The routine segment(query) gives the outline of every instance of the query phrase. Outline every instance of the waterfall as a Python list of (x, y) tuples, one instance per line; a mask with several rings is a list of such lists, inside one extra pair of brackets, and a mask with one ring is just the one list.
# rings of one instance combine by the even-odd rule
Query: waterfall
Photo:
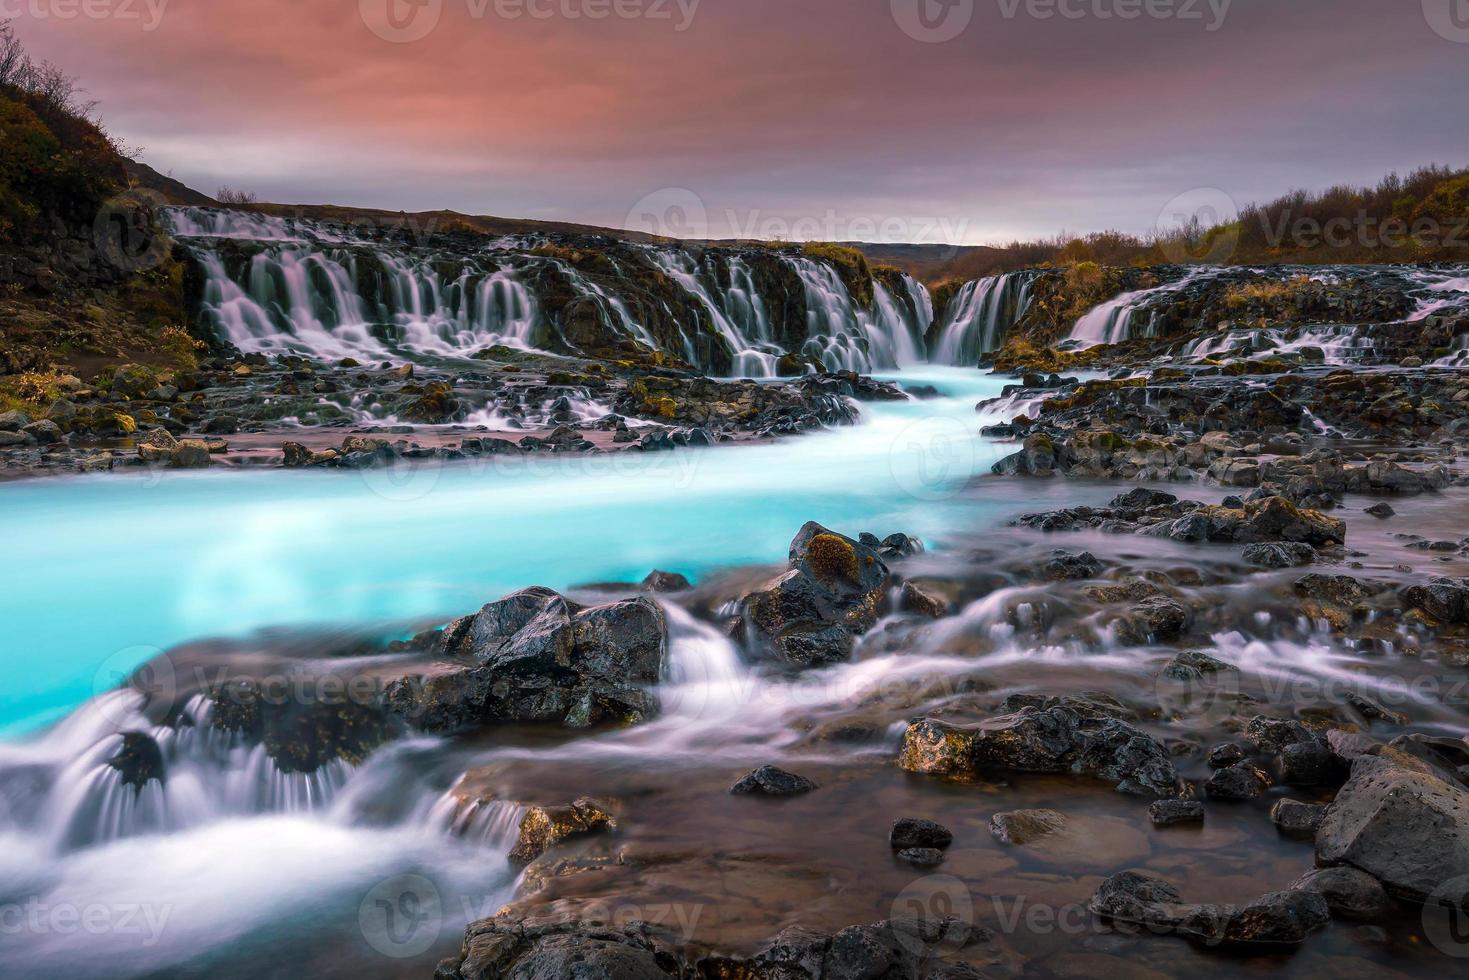
[(769, 319), (764, 302), (756, 289), (749, 270), (737, 257), (729, 262), (730, 286), (717, 294), (704, 281), (709, 271), (684, 251), (655, 249), (648, 252), (650, 261), (694, 297), (706, 309), (717, 332), (726, 342), (732, 354), (734, 374), (747, 377), (775, 377), (781, 351), (771, 343)]
[(1180, 279), (1154, 287), (1127, 292), (1097, 306), (1080, 318), (1074, 326), (1069, 339), (1083, 347), (1120, 343), (1128, 340), (1159, 336), (1159, 315), (1157, 311), (1148, 311), (1147, 321), (1139, 326), (1137, 322), (1138, 314), (1144, 312), (1153, 300), (1181, 290), (1200, 279), (1214, 276), (1224, 270), (1218, 267), (1200, 267), (1190, 269)]
[[(775, 377), (781, 357), (798, 350), (832, 370), (872, 371), (925, 360), (925, 336), (934, 318), (931, 297), (913, 278), (874, 280), (871, 304), (857, 304), (835, 267), (813, 257), (760, 250), (715, 249), (693, 252), (678, 247), (596, 243), (593, 267), (540, 240), (504, 238), (468, 246), (456, 238), (433, 248), (411, 242), (403, 231), (367, 232), (312, 221), (209, 208), (166, 208), (160, 213), (171, 234), (193, 256), (200, 274), (197, 312), (203, 327), (244, 352), (372, 361), (467, 357), (494, 345), (561, 350), (550, 311), (564, 307), (567, 295), (592, 305), (607, 337), (621, 337), (680, 357), (705, 370), (711, 369), (706, 332), (729, 351), (729, 369), (738, 377)], [(756, 272), (766, 260), (787, 263), (803, 283), (807, 328), (791, 352), (777, 342), (771, 299), (763, 294)], [(677, 323), (680, 305), (639, 282), (652, 266), (707, 315), (694, 323)], [(678, 327), (678, 336), (654, 336), (641, 304), (649, 302)]]
[(1030, 301), (1030, 289), (1034, 279), (1034, 272), (1019, 272), (967, 282), (950, 301), (938, 342), (930, 359), (936, 363), (963, 366), (975, 366), (982, 354), (999, 349), (1010, 327), (1024, 316)]

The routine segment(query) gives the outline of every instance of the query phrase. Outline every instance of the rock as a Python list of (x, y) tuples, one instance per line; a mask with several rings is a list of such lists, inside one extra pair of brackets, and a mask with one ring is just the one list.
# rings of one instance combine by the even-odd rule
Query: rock
[(1088, 552), (1074, 554), (1059, 550), (1053, 551), (1042, 570), (1042, 577), (1049, 581), (1075, 581), (1096, 578), (1103, 572), (1104, 566), (1095, 556)]
[(1205, 789), (1210, 798), (1239, 801), (1256, 799), (1261, 795), (1273, 784), (1268, 774), (1248, 762), (1240, 762), (1223, 769), (1216, 770), (1206, 782)]
[(730, 788), (729, 792), (734, 795), (762, 795), (774, 797), (790, 797), (806, 794), (818, 788), (817, 784), (806, 778), (772, 766), (763, 766), (744, 776)]
[(1330, 784), (1338, 781), (1336, 758), (1327, 746), (1315, 741), (1294, 743), (1286, 746), (1280, 751), (1281, 781), (1289, 786), (1310, 787)]
[(580, 607), (548, 589), (530, 589), (490, 604), (473, 617), (455, 622), (433, 638), (449, 667), (420, 676), (407, 676), (389, 685), (384, 698), (390, 709), (425, 731), (441, 734), (507, 722), (559, 723), (576, 729), (606, 721), (637, 722), (657, 712), (657, 700), (649, 691), (661, 680), (666, 660), (668, 629), (663, 609), (650, 599), (640, 598), (589, 608)]
[(1054, 810), (1037, 809), (1016, 811), (996, 814), (990, 819), (990, 828), (992, 835), (1001, 841), (1015, 845), (1023, 845), (1063, 831), (1067, 828), (1067, 820), (1064, 814)]
[(77, 417), (78, 411), (77, 406), (70, 400), (63, 398), (58, 398), (48, 407), (45, 415), (46, 419), (57, 423), (62, 426), (69, 424)]
[(162, 751), (156, 740), (150, 735), (138, 732), (123, 733), (121, 746), (106, 764), (119, 774), (123, 785), (139, 791), (152, 780), (163, 784), (166, 778), (166, 766)]
[(125, 364), (115, 369), (111, 382), (111, 391), (115, 394), (131, 399), (141, 398), (158, 386), (157, 375), (149, 368), (135, 364)]
[(174, 447), (169, 456), (169, 464), (172, 468), (181, 469), (195, 469), (206, 468), (212, 463), (209, 443), (199, 440), (182, 440)]
[(1140, 642), (1168, 642), (1177, 639), (1187, 632), (1193, 621), (1192, 611), (1182, 603), (1170, 597), (1161, 595), (1148, 597), (1135, 603), (1129, 613), (1121, 622), (1126, 627), (1124, 631), (1130, 638)]
[(1145, 510), (1155, 507), (1172, 505), (1178, 503), (1179, 499), (1172, 494), (1162, 491), (1139, 487), (1120, 495), (1112, 500), (1110, 504), (1112, 508), (1127, 510)]
[(1278, 800), (1271, 809), (1270, 817), (1279, 832), (1284, 836), (1305, 839), (1313, 839), (1325, 815), (1326, 806), (1305, 803), (1287, 798)]
[(1267, 894), (1240, 909), (1228, 922), (1224, 937), (1226, 943), (1249, 945), (1299, 945), (1313, 933), (1330, 924), (1330, 911), (1325, 898), (1317, 892), (1293, 890)]
[(1229, 905), (1193, 905), (1184, 903), (1176, 889), (1161, 879), (1129, 870), (1105, 879), (1089, 903), (1091, 910), (1105, 919), (1145, 927), (1153, 933), (1170, 933), (1215, 944), (1222, 943), (1244, 946), (1296, 946), (1330, 921), (1326, 900), (1316, 892), (1300, 891), (1267, 894), (1241, 908)]
[(1469, 793), (1428, 771), (1428, 767), (1403, 757), (1363, 756), (1354, 761), (1351, 776), (1329, 808), (1315, 839), (1317, 864), (1324, 867), (1347, 865), (1355, 867), (1378, 879), (1392, 896), (1422, 904), (1446, 881), (1469, 874)]
[(1179, 779), (1165, 749), (1148, 735), (1116, 718), (1089, 718), (1070, 707), (1058, 705), (1044, 708), (1026, 707), (1017, 712), (987, 720), (969, 729), (930, 719), (917, 720), (905, 731), (899, 765), (910, 771), (937, 773), (971, 772), (986, 767), (1048, 773), (1070, 773), (1108, 780), (1124, 793), (1170, 796), (1177, 792)]
[(641, 584), (641, 588), (645, 591), (657, 593), (670, 593), (688, 591), (692, 586), (689, 580), (681, 574), (664, 572), (655, 570), (646, 577)]
[(609, 813), (606, 805), (584, 797), (565, 807), (531, 807), (525, 814), (520, 823), (518, 842), (508, 856), (516, 863), (527, 864), (539, 857), (553, 846), (568, 838), (616, 828), (616, 819)]
[(1211, 749), (1208, 759), (1209, 766), (1214, 769), (1226, 768), (1244, 760), (1248, 755), (1242, 747), (1234, 743), (1224, 743)]
[(180, 442), (164, 428), (154, 428), (144, 433), (137, 441), (137, 450), (139, 458), (146, 462), (153, 463), (169, 461)]
[(1276, 569), (1308, 565), (1316, 560), (1316, 551), (1310, 545), (1298, 542), (1270, 542), (1250, 545), (1245, 547), (1242, 553), (1244, 560), (1256, 566)]
[(666, 948), (653, 938), (646, 923), (631, 923), (620, 929), (613, 926), (583, 924), (562, 916), (523, 921), (503, 916), (469, 924), (460, 954), (441, 963), (435, 975), (436, 980), (678, 980), (688, 972)]
[(765, 591), (749, 594), (742, 602), (744, 623), (777, 659), (796, 666), (820, 666), (843, 661), (850, 656), (856, 637), (876, 624), (890, 575), (885, 563), (873, 548), (809, 522), (792, 542), (789, 555), (790, 571)]
[(43, 445), (48, 445), (60, 441), (63, 437), (62, 429), (55, 421), (48, 419), (43, 419), (39, 421), (32, 422), (21, 429), (22, 434), (31, 438)]
[(911, 581), (906, 581), (903, 586), (900, 598), (900, 605), (903, 610), (934, 619), (942, 618), (948, 612), (948, 603), (940, 597), (922, 588)]
[(1396, 515), (1396, 511), (1389, 505), (1385, 503), (1379, 503), (1365, 509), (1365, 513), (1380, 519), (1387, 519)]
[(1149, 819), (1154, 826), (1167, 827), (1182, 824), (1194, 824), (1203, 823), (1205, 818), (1204, 806), (1201, 802), (1188, 800), (1157, 800), (1149, 806)]
[(1160, 672), (1160, 676), (1184, 682), (1190, 682), (1200, 680), (1207, 676), (1228, 673), (1238, 673), (1238, 667), (1213, 657), (1200, 651), (1186, 651), (1169, 661)]
[(1446, 579), (1440, 579), (1427, 586), (1414, 586), (1406, 589), (1400, 594), (1408, 608), (1420, 610), (1434, 619), (1446, 624), (1469, 624), (1469, 588)]
[(901, 818), (894, 823), (890, 835), (890, 845), (893, 849), (924, 848), (945, 849), (953, 842), (953, 835), (947, 828), (933, 821), (917, 818)]
[(919, 868), (929, 868), (939, 866), (943, 861), (943, 852), (933, 848), (907, 848), (897, 852), (896, 857), (900, 860)]
[(1311, 870), (1291, 885), (1293, 889), (1315, 891), (1323, 896), (1332, 914), (1341, 918), (1360, 921), (1373, 921), (1383, 918), (1392, 908), (1393, 902), (1380, 882), (1367, 873), (1351, 867), (1337, 867)]
[(1161, 879), (1134, 871), (1123, 871), (1104, 880), (1089, 902), (1088, 908), (1103, 919), (1144, 927), (1155, 934), (1173, 933), (1184, 936), (1216, 941), (1223, 937), (1228, 922), (1236, 913), (1235, 907), (1228, 905), (1188, 905), (1183, 902), (1179, 893), (1174, 887)]
[(1266, 753), (1279, 753), (1287, 746), (1295, 743), (1316, 741), (1316, 737), (1311, 731), (1298, 721), (1277, 719), (1266, 716), (1255, 716), (1246, 724), (1245, 737)]

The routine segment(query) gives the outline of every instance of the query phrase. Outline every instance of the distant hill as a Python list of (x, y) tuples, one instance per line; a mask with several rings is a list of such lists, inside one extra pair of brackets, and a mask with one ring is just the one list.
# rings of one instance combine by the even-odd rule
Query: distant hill
[(218, 202), (206, 195), (189, 187), (181, 182), (158, 172), (147, 164), (131, 159), (124, 159), (124, 167), (129, 179), (134, 186), (154, 191), (160, 194), (172, 204), (191, 206), (218, 206)]

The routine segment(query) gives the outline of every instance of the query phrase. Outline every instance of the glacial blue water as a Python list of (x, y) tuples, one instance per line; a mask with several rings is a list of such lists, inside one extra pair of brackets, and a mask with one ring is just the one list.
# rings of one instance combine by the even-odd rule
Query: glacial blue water
[(891, 378), (939, 388), (940, 398), (864, 405), (862, 425), (769, 443), (650, 454), (438, 464), (363, 473), (286, 471), (125, 473), (20, 482), (0, 487), (9, 548), (0, 571), (0, 621), (5, 622), (7, 682), (0, 690), (0, 733), (15, 736), (57, 718), (171, 645), (205, 637), (236, 636), (273, 625), (360, 625), (415, 617), (459, 615), (509, 591), (536, 584), (557, 588), (598, 581), (637, 581), (655, 567), (696, 577), (723, 566), (782, 561), (790, 538), (807, 519), (849, 533), (907, 531), (940, 547), (959, 513), (972, 528), (977, 503), (954, 501), (958, 488), (1012, 448), (980, 438), (975, 402), (998, 394), (1007, 380), (972, 370), (923, 366)]

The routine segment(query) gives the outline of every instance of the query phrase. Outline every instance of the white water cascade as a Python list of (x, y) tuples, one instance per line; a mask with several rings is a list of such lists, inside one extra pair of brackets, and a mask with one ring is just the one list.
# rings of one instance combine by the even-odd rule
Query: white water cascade
[(980, 356), (998, 349), (1011, 326), (1023, 317), (1030, 304), (1030, 291), (1035, 275), (1030, 271), (983, 278), (966, 283), (950, 301), (939, 337), (931, 358), (936, 363), (958, 366), (974, 366)]
[(1128, 340), (1158, 336), (1157, 314), (1150, 314), (1146, 323), (1136, 322), (1138, 314), (1146, 309), (1153, 300), (1181, 290), (1197, 280), (1217, 274), (1220, 268), (1192, 268), (1180, 279), (1154, 287), (1127, 292), (1097, 306), (1080, 318), (1070, 334), (1070, 339), (1082, 347), (1120, 343)]
[[(803, 256), (791, 256), (786, 259), (797, 273), (805, 287), (807, 307), (807, 337), (803, 353), (821, 362), (826, 369), (865, 372), (921, 361), (927, 317), (931, 322), (931, 301), (916, 306), (918, 314), (910, 314), (881, 282), (874, 280), (873, 310), (864, 310), (855, 302), (841, 278), (831, 266)], [(915, 288), (922, 289), (917, 283), (907, 279)]]

